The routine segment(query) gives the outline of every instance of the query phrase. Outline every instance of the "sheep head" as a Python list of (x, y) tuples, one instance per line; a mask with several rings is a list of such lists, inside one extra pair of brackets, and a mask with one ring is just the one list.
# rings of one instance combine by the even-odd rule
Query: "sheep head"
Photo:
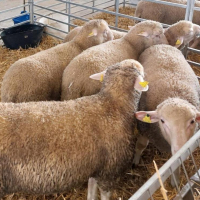
[(141, 121), (148, 123), (154, 123), (158, 122), (162, 134), (166, 141), (171, 145), (171, 151), (173, 156), (191, 137), (192, 137), (195, 132), (197, 127), (197, 123), (199, 123), (200, 121), (200, 113), (195, 107), (185, 100), (177, 98), (170, 98), (160, 103), (162, 104), (158, 105), (156, 110), (154, 111), (142, 111), (136, 112), (136, 118)]
[(77, 34), (74, 38), (73, 40), (79, 44), (84, 50), (93, 46), (95, 46), (108, 41), (113, 40), (113, 34), (109, 27), (108, 26), (107, 22), (104, 20), (96, 19), (98, 20), (91, 20), (86, 23), (85, 24)]

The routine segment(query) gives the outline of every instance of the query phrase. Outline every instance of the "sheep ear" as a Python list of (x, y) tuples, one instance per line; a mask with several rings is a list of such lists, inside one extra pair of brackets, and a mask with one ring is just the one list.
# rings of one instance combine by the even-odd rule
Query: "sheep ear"
[(198, 123), (200, 123), (200, 112), (198, 112), (196, 113), (196, 117), (195, 121)]
[(136, 118), (141, 121), (143, 122), (150, 123), (154, 123), (159, 121), (159, 119), (156, 111), (139, 111), (135, 113)]
[(106, 72), (106, 71), (106, 70), (99, 73), (94, 74), (90, 76), (91, 79), (98, 80), (101, 82), (102, 82)]
[(136, 90), (143, 91), (147, 91), (149, 88), (148, 83), (146, 80), (145, 82), (143, 78), (140, 74), (136, 79), (134, 87)]
[(148, 37), (150, 35), (146, 32), (140, 32), (142, 33), (136, 34), (144, 37)]
[(98, 31), (97, 30), (95, 27), (90, 34), (89, 33), (88, 37), (96, 36)]
[(182, 45), (184, 40), (183, 41), (183, 37), (180, 37), (176, 40), (175, 47), (178, 48)]

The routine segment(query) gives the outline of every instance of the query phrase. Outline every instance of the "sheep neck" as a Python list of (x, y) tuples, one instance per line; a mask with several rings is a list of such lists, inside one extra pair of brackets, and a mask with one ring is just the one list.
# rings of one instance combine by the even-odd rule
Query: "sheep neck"
[[(132, 48), (136, 49), (136, 51), (138, 55), (139, 56), (146, 48), (143, 40), (141, 40), (141, 36), (136, 36), (135, 34), (133, 38), (133, 34), (129, 34), (129, 35), (124, 36), (124, 38), (132, 47)], [(137, 37), (136, 39), (134, 38)]]
[[(85, 50), (93, 46), (95, 46), (95, 44), (92, 44), (89, 40), (88, 42), (88, 38), (87, 40), (88, 36), (84, 37), (81, 37), (77, 36), (73, 39), (74, 42), (80, 49)], [(84, 38), (86, 39), (84, 40), (83, 38)]]
[(111, 105), (121, 110), (122, 114), (125, 113), (129, 113), (130, 111), (131, 117), (136, 110), (137, 112), (139, 100), (142, 93), (134, 89), (134, 86), (126, 88), (124, 85), (119, 86), (119, 84), (109, 84), (111, 85), (106, 85), (106, 87), (103, 86), (101, 92), (100, 90), (100, 94), (102, 94), (106, 100), (107, 101), (109, 101)]

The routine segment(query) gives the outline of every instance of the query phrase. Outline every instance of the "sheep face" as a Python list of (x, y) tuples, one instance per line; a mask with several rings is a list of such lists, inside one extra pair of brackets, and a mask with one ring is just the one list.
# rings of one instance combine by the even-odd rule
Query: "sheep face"
[(153, 123), (158, 122), (161, 131), (163, 136), (166, 140), (171, 146), (171, 151), (173, 156), (191, 137), (192, 137), (196, 130), (197, 126), (196, 122), (200, 123), (200, 114), (195, 107), (186, 101), (178, 98), (171, 98), (164, 101), (164, 102), (159, 105), (155, 111), (141, 111), (136, 113), (136, 118), (142, 121), (149, 123)]
[(167, 29), (165, 31), (165, 35), (170, 45), (174, 46), (178, 48), (182, 45), (186, 45), (190, 43), (189, 42), (193, 40), (197, 37), (199, 36), (200, 32), (200, 26), (197, 25), (192, 23), (192, 22), (182, 20), (182, 21), (179, 22), (173, 25)]
[[(152, 21), (148, 21), (148, 20), (144, 22), (142, 22), (140, 23), (131, 28), (130, 32), (131, 31), (135, 29), (137, 30), (138, 29), (137, 33), (138, 37), (144, 37), (142, 41), (143, 44), (145, 49), (153, 45), (160, 44), (168, 44), (168, 42), (164, 34), (164, 31), (160, 23)], [(139, 40), (142, 38), (138, 38)]]

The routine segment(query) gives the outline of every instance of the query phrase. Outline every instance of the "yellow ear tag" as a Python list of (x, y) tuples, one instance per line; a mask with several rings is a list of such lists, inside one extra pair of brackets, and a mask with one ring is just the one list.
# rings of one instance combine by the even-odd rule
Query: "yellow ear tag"
[(144, 122), (151, 123), (150, 115), (148, 113), (143, 119)]
[(150, 82), (145, 81), (143, 82), (139, 82), (140, 85), (145, 88), (149, 83)]
[(104, 75), (102, 73), (100, 77), (100, 82), (102, 82), (104, 77)]
[(180, 39), (179, 41), (178, 39), (176, 42), (176, 45), (180, 45), (181, 43)]
[(93, 36), (95, 34), (92, 32), (87, 36)]

